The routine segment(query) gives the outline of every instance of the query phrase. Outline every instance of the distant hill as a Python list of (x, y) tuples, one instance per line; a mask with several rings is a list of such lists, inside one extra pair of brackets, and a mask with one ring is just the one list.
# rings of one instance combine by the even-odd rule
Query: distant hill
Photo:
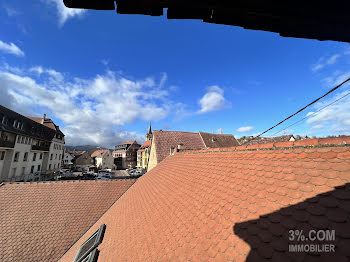
[(70, 146), (66, 145), (65, 148), (70, 151), (91, 151), (101, 149), (108, 149), (104, 147), (103, 147), (88, 145), (74, 146)]

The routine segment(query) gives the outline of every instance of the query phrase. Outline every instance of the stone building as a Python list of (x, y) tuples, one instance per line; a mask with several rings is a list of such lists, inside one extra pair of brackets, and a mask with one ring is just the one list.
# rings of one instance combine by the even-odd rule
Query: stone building
[(45, 114), (43, 118), (32, 118), (26, 117), (0, 105), (0, 181), (35, 181), (52, 179), (54, 175), (61, 167), (61, 162), (63, 155), (65, 139), (64, 135), (51, 119), (46, 118)]
[(133, 141), (129, 141), (122, 143), (124, 144), (117, 145), (115, 146), (115, 150), (113, 151), (114, 165), (115, 163), (117, 169), (121, 169), (134, 168), (137, 166), (137, 151), (140, 147), (140, 146), (134, 139)]

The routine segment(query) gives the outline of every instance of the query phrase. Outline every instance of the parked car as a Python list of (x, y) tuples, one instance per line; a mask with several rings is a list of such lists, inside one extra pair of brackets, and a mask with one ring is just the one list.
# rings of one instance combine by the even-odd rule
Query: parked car
[(128, 169), (127, 171), (129, 174), (132, 173), (136, 172), (136, 170), (132, 168)]
[(100, 175), (95, 179), (98, 180), (107, 180), (111, 179), (111, 176), (108, 174), (103, 174), (105, 175)]

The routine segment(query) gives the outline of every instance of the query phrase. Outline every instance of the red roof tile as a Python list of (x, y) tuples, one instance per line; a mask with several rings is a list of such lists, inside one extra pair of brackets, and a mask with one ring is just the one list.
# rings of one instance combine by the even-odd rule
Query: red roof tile
[(246, 143), (248, 145), (264, 144), (269, 143), (286, 142), (291, 141), (289, 140), (295, 137), (292, 135), (282, 135), (284, 136), (274, 137), (260, 137), (255, 139), (251, 141)]
[(132, 140), (134, 141), (129, 141), (122, 143), (125, 144), (131, 144), (136, 143), (136, 140)]
[[(299, 261), (303, 260), (348, 261), (350, 257), (347, 246), (350, 232), (350, 148), (348, 142), (331, 146), (284, 147), (264, 149), (214, 151), (210, 150), (186, 151), (169, 157), (139, 179), (73, 247), (59, 261), (72, 261), (80, 245), (103, 223), (107, 225), (104, 239), (98, 248), (100, 250), (99, 261), (236, 261)], [(288, 252), (288, 244), (303, 244), (297, 241), (289, 241), (291, 229), (303, 230), (306, 235), (312, 229), (325, 229), (336, 230), (336, 241), (326, 242), (336, 245), (336, 253), (298, 253)]]
[(148, 140), (143, 144), (142, 144), (141, 148), (145, 148), (151, 146), (151, 142), (152, 141)]
[(0, 208), (1, 212), (0, 219), (0, 242), (1, 248), (0, 257), (0, 261), (56, 261), (100, 218), (103, 214), (136, 180), (123, 180), (97, 181), (73, 181), (51, 182), (25, 183), (7, 183), (0, 185), (0, 197), (1, 201)]
[(91, 155), (91, 157), (102, 157), (110, 150), (98, 150), (94, 151)]
[(43, 124), (43, 121), (44, 119), (40, 117), (27, 117), (30, 119), (36, 122), (44, 125), (54, 130), (56, 130), (56, 129), (55, 125), (51, 119), (47, 118), (45, 118), (45, 122)]
[(153, 137), (157, 158), (157, 163), (159, 163), (165, 159), (170, 153), (170, 147), (176, 147), (180, 144), (184, 145), (183, 150), (189, 150), (204, 149), (205, 146), (199, 134), (197, 133), (186, 132), (176, 131), (153, 131)]
[(211, 148), (228, 147), (238, 146), (239, 144), (238, 142), (233, 135), (227, 134), (215, 134), (203, 132), (199, 132), (199, 134), (203, 140), (204, 143), (207, 148)]

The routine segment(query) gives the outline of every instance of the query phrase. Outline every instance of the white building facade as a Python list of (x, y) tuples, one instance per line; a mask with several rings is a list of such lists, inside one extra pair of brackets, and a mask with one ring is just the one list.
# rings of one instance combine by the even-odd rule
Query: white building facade
[(0, 181), (34, 181), (45, 180), (53, 178), (55, 172), (61, 168), (61, 163), (64, 147), (64, 134), (52, 123), (52, 128), (19, 114), (4, 107), (0, 106)]
[(93, 152), (91, 156), (92, 157), (95, 159), (95, 166), (100, 169), (114, 169), (114, 159), (112, 153), (108, 150), (98, 150), (94, 152)]

